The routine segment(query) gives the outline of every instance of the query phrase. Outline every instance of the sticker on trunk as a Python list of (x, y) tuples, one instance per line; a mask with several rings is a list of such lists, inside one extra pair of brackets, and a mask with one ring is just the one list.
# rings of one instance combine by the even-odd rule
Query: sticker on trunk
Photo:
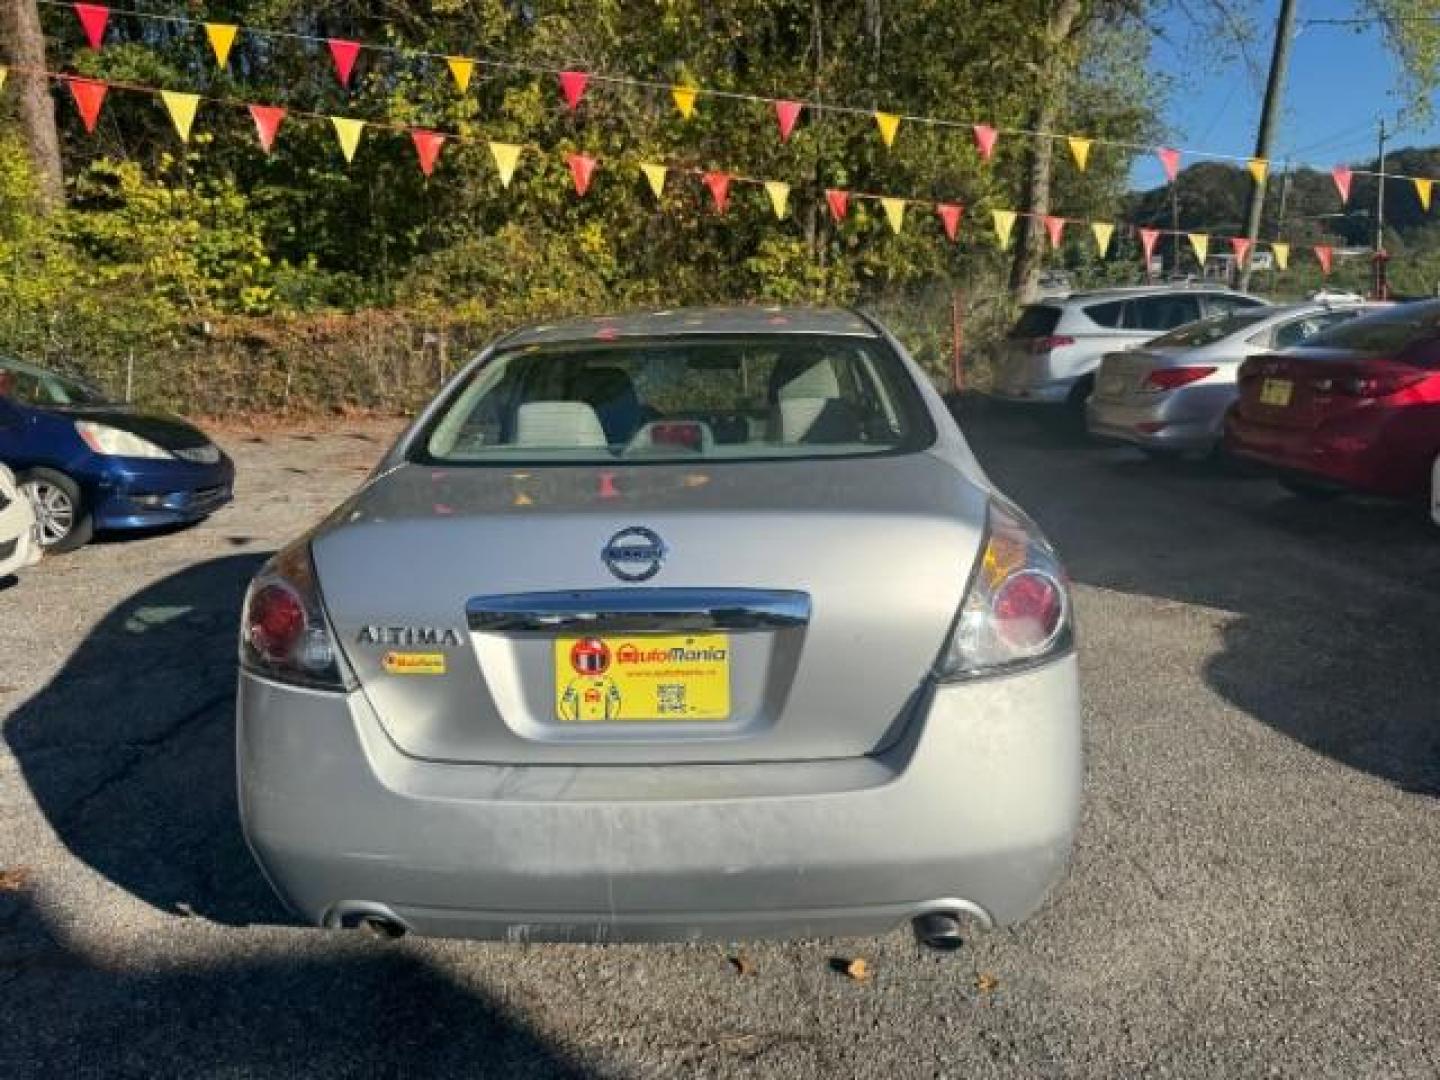
[(727, 634), (697, 634), (689, 635), (649, 635), (557, 638), (554, 644), (555, 682), (555, 716), (565, 722), (641, 721), (646, 722), (677, 722), (727, 720), (730, 710), (730, 646)]
[(424, 652), (406, 652), (392, 651), (385, 654), (382, 660), (383, 669), (389, 674), (398, 675), (445, 675), (447, 670), (446, 659), (444, 653)]

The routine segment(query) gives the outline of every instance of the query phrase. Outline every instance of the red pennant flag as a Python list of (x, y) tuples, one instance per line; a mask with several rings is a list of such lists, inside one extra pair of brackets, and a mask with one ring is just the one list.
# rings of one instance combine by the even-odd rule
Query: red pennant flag
[(972, 126), (973, 137), (983, 160), (989, 161), (992, 157), (998, 134), (996, 130), (988, 125), (978, 124)]
[(577, 109), (588, 83), (588, 73), (570, 70), (558, 72), (558, 77), (563, 95), (571, 112)]
[(782, 143), (788, 142), (803, 107), (800, 102), (785, 100), (777, 100), (774, 104)]
[(704, 173), (703, 180), (712, 195), (717, 213), (724, 213), (728, 204), (728, 195), (731, 178), (727, 173), (717, 171)]
[(1044, 219), (1044, 223), (1052, 249), (1058, 248), (1062, 241), (1065, 219), (1061, 217), (1046, 215)]
[(947, 237), (952, 241), (956, 239), (961, 216), (964, 208), (958, 204), (942, 203), (936, 206), (936, 211), (942, 222)]
[(829, 209), (833, 219), (838, 223), (846, 217), (848, 210), (848, 191), (836, 189), (827, 189), (825, 193)]
[(250, 104), (248, 108), (256, 127), (259, 140), (262, 148), (267, 154), (271, 152), (278, 129), (286, 114), (286, 109), (281, 107)]
[(588, 190), (594, 170), (597, 164), (597, 160), (585, 154), (570, 154), (567, 159), (576, 191), (578, 195), (584, 196)]
[(1353, 174), (1351, 169), (1342, 165), (1332, 168), (1332, 176), (1343, 205), (1349, 202)]
[(1247, 262), (1251, 246), (1251, 242), (1248, 238), (1242, 237), (1232, 237), (1230, 241), (1234, 255), (1238, 264), (1242, 266)]
[(339, 80), (342, 86), (348, 88), (353, 71), (361, 46), (359, 42), (340, 39), (328, 39), (328, 44)]
[(1158, 148), (1156, 153), (1163, 167), (1168, 180), (1173, 183), (1177, 177), (1180, 158), (1179, 151), (1168, 148)]
[(414, 129), (411, 133), (418, 157), (421, 170), (426, 177), (431, 176), (446, 139), (444, 135), (433, 131), (422, 129)]
[(92, 50), (99, 51), (102, 47), (102, 43), (110, 12), (108, 6), (86, 3), (76, 3), (73, 8), (83, 28), (89, 44)]
[(80, 114), (87, 133), (94, 133), (108, 87), (105, 83), (89, 79), (69, 78), (67, 82)]
[(1160, 234), (1159, 230), (1151, 228), (1141, 228), (1138, 231), (1147, 264), (1152, 259), (1157, 240)]
[(1330, 274), (1332, 263), (1332, 248), (1328, 245), (1315, 245), (1314, 251), (1322, 269), (1322, 273), (1327, 276)]

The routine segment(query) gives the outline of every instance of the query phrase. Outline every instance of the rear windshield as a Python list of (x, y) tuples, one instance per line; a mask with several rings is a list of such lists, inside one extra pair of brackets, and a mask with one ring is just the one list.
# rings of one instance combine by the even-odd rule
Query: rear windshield
[(1261, 308), (1240, 309), (1227, 315), (1206, 319), (1185, 326), (1152, 340), (1148, 347), (1196, 347), (1213, 344), (1247, 328), (1274, 313)]
[(723, 340), (642, 340), (603, 344), (523, 348), (495, 355), (456, 390), (422, 438), (420, 458), (432, 464), (654, 462), (829, 457), (922, 449), (936, 436), (916, 387), (897, 356), (882, 341), (793, 335), (784, 337)]
[(1424, 347), (1440, 341), (1440, 304), (1428, 302), (1402, 305), (1371, 315), (1349, 320), (1309, 338), (1304, 344), (1306, 348), (1333, 348), (1373, 354), (1390, 354), (1407, 353), (1407, 359), (1417, 359), (1416, 353), (1434, 354), (1434, 349)]
[(1049, 337), (1053, 334), (1061, 315), (1061, 310), (1055, 307), (1044, 305), (1030, 305), (1023, 309), (1019, 318), (1009, 334), (1010, 339), (1025, 339)]

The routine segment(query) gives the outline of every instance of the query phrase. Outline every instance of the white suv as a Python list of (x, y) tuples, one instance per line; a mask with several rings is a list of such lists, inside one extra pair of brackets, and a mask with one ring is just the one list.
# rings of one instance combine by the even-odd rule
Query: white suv
[(1074, 293), (1025, 306), (1002, 349), (992, 395), (1011, 401), (1066, 404), (1082, 411), (1093, 387), (1093, 375), (1105, 353), (1127, 349), (1195, 320), (1267, 303), (1261, 299), (1217, 286), (1164, 285)]
[(27, 497), (20, 491), (13, 474), (4, 465), (0, 465), (0, 581), (39, 560), (41, 552), (36, 533), (36, 523), (34, 513)]

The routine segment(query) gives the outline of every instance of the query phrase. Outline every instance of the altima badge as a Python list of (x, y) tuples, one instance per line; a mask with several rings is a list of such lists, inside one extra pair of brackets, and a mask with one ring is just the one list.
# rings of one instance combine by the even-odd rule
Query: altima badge
[(650, 579), (658, 573), (667, 554), (667, 549), (660, 536), (646, 527), (632, 526), (619, 531), (607, 543), (601, 553), (602, 561), (617, 578), (626, 582), (640, 582)]

